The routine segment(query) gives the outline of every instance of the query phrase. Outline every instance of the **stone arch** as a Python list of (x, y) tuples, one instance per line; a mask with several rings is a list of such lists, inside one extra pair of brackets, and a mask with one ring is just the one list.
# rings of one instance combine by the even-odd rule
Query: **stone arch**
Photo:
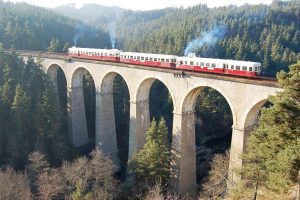
[(131, 122), (130, 129), (130, 143), (131, 141), (129, 152), (129, 159), (133, 158), (134, 155), (140, 150), (141, 150), (146, 141), (146, 134), (145, 134), (150, 126), (150, 112), (149, 99), (151, 87), (155, 80), (160, 81), (166, 87), (172, 98), (173, 105), (175, 109), (175, 99), (173, 93), (168, 84), (164, 81), (158, 78), (152, 77), (148, 77), (142, 80), (138, 85), (137, 89), (134, 94), (136, 95), (131, 98), (131, 107), (132, 109), (130, 114), (131, 118), (130, 117)]
[(52, 81), (56, 91), (58, 100), (61, 107), (61, 110), (63, 114), (63, 120), (66, 120), (67, 116), (67, 80), (66, 75), (61, 66), (57, 64), (51, 64), (47, 69), (46, 73), (47, 73)]
[[(145, 79), (139, 84), (136, 95), (136, 101), (144, 101), (149, 99), (150, 90), (153, 83), (157, 80), (163, 83), (164, 85), (168, 90), (172, 98), (173, 104), (174, 105), (176, 105), (176, 104), (173, 92), (169, 86), (166, 82), (158, 78), (156, 78), (150, 77)], [(175, 106), (174, 107), (175, 110)]]
[(113, 91), (113, 84), (114, 80), (117, 75), (121, 76), (125, 82), (129, 92), (129, 95), (131, 95), (130, 89), (128, 83), (125, 78), (125, 77), (121, 75), (121, 74), (117, 72), (112, 71), (107, 73), (106, 73), (104, 77), (101, 82), (101, 87), (100, 89), (101, 93), (109, 93)]
[(237, 119), (235, 109), (232, 102), (226, 93), (224, 92), (219, 88), (215, 86), (211, 85), (202, 85), (195, 87), (187, 93), (182, 103), (182, 113), (190, 112), (194, 112), (195, 110), (196, 98), (198, 97), (201, 88), (208, 87), (217, 91), (224, 97), (230, 108), (232, 115), (233, 120), (233, 124), (234, 126), (237, 122)]
[(245, 115), (247, 115), (243, 118), (244, 120), (244, 134), (243, 139), (244, 141), (243, 152), (245, 152), (247, 148), (247, 142), (249, 135), (254, 128), (258, 121), (257, 122), (259, 114), (259, 113), (261, 109), (268, 101), (268, 99), (266, 98), (264, 99), (263, 99), (258, 102), (251, 104), (251, 105), (247, 111), (246, 109)]
[(244, 118), (244, 129), (251, 129), (252, 126), (256, 124), (258, 116), (260, 110), (268, 100), (266, 97), (265, 99), (263, 99), (258, 102), (254, 103), (250, 106), (248, 110), (246, 110)]
[(57, 74), (59, 69), (61, 69), (66, 80), (67, 80), (66, 74), (63, 69), (59, 64), (53, 63), (52, 64), (51, 63), (47, 69), (46, 73), (49, 75), (55, 86), (57, 86)]
[(197, 100), (198, 95), (200, 94), (201, 88), (207, 87), (215, 90), (221, 94), (225, 99), (229, 105), (232, 116), (233, 124), (237, 123), (236, 122), (236, 117), (235, 110), (233, 104), (228, 96), (220, 89), (212, 85), (208, 84), (209, 85), (200, 85), (196, 86), (187, 92), (184, 97), (181, 106), (181, 113), (174, 113), (174, 119), (176, 124), (174, 124), (173, 129), (174, 141), (172, 145), (173, 159), (173, 163), (177, 163), (171, 168), (177, 174), (173, 180), (175, 182), (176, 190), (180, 193), (184, 193), (186, 192), (194, 194), (196, 193), (197, 184), (196, 173), (197, 172), (196, 165), (196, 150), (195, 145), (196, 139), (195, 128), (196, 112), (195, 108)]
[(71, 86), (74, 87), (81, 87), (83, 84), (83, 76), (86, 71), (91, 75), (94, 81), (95, 84), (95, 77), (94, 79), (92, 72), (87, 69), (83, 67), (79, 67), (77, 68), (76, 68), (72, 74), (71, 81)]
[(69, 98), (69, 113), (70, 121), (72, 129), (72, 143), (77, 147), (88, 144), (89, 139), (88, 138), (88, 133), (87, 122), (85, 106), (84, 98), (83, 83), (83, 77), (85, 72), (88, 72), (91, 76), (95, 86), (95, 78), (94, 78), (92, 73), (87, 69), (83, 67), (78, 67), (73, 71), (71, 79), (71, 85), (70, 83), (71, 88), (67, 89), (70, 91)]
[(113, 91), (114, 87), (114, 81), (117, 76), (121, 76), (124, 81), (128, 91), (129, 99), (130, 97), (130, 89), (127, 82), (123, 76), (119, 72), (110, 71), (104, 75), (101, 81), (100, 86), (97, 91), (96, 98), (96, 147), (101, 149), (105, 154), (109, 155), (116, 165), (122, 164), (119, 166), (122, 167), (124, 163), (122, 161), (119, 157), (118, 141), (116, 123), (117, 123), (115, 114), (114, 95)]

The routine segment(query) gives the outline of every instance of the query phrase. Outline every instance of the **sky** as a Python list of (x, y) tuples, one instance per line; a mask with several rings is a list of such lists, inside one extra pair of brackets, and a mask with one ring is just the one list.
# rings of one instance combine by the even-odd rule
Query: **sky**
[(179, 7), (181, 6), (186, 7), (196, 5), (201, 3), (206, 4), (210, 7), (215, 7), (233, 4), (238, 6), (242, 5), (246, 3), (251, 4), (258, 4), (260, 3), (269, 4), (273, 1), (271, 0), (214, 0), (83, 0), (27, 0), (7, 0), (13, 2), (26, 2), (31, 4), (40, 6), (53, 8), (62, 5), (71, 3), (75, 4), (78, 9), (85, 3), (94, 3), (106, 6), (117, 6), (128, 9), (137, 10), (147, 10), (158, 9), (168, 7)]

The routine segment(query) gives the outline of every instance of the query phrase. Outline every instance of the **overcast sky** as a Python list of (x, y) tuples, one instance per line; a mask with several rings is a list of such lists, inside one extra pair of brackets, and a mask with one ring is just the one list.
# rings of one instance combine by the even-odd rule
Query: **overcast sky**
[(258, 3), (270, 4), (273, 0), (83, 0), (28, 0), (8, 0), (14, 2), (25, 2), (36, 5), (45, 7), (49, 7), (53, 8), (65, 4), (74, 3), (78, 8), (82, 6), (83, 3), (96, 3), (101, 5), (110, 6), (118, 6), (124, 8), (135, 10), (148, 10), (169, 7), (177, 7), (182, 6), (186, 7), (202, 3), (206, 4), (210, 7), (222, 6), (231, 4), (238, 5), (242, 5), (246, 3), (253, 4), (260, 4)]

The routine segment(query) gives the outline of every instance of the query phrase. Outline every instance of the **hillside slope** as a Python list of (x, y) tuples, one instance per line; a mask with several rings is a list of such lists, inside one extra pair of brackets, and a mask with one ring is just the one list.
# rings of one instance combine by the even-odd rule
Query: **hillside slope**
[(73, 20), (64, 16), (54, 13), (53, 11), (23, 3), (14, 4), (0, 0), (0, 42), (4, 44), (4, 48), (10, 48), (30, 50), (46, 50), (49, 45), (49, 42), (54, 38), (59, 39), (59, 51), (61, 51), (67, 42), (71, 46), (75, 43), (80, 46), (104, 48), (105, 47), (110, 48), (109, 35), (99, 29), (83, 23), (77, 20)]

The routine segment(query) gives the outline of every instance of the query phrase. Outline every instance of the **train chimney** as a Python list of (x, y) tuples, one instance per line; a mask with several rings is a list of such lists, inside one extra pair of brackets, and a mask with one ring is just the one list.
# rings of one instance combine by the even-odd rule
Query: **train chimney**
[(189, 53), (188, 56), (189, 58), (193, 58), (197, 56), (196, 55), (195, 53)]

